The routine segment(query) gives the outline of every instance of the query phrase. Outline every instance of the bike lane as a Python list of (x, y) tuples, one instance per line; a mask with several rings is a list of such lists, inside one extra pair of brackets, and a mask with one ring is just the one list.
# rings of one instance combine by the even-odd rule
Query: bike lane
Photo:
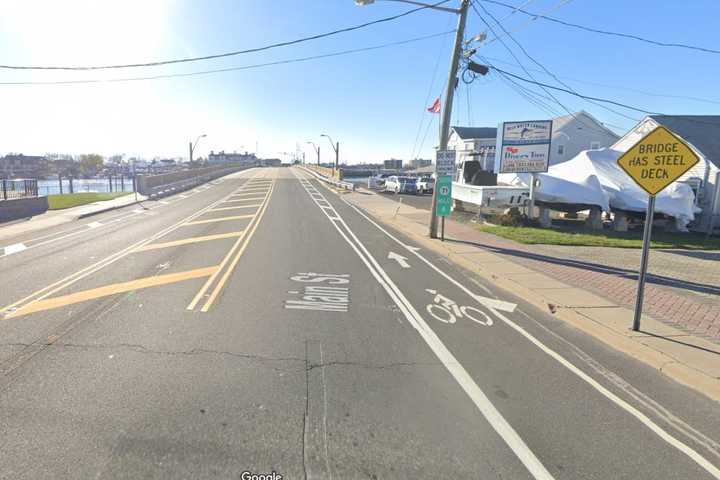
[[(465, 278), (455, 276), (455, 280), (470, 287), (468, 293), (416, 256), (412, 242), (396, 232), (388, 230), (393, 239), (335, 194), (313, 179), (312, 184), (334, 209), (323, 209), (344, 220), (350, 230), (424, 321), (421, 325), (408, 321), (408, 328), (431, 330), (464, 368), (491, 403), (517, 433), (519, 437), (554, 478), (717, 478), (717, 470), (691, 441), (670, 430), (666, 431), (611, 388), (571, 364), (563, 365), (564, 358), (531, 336), (524, 335), (522, 313), (491, 309), (487, 305), (509, 310), (510, 306), (491, 302), (493, 293), (484, 292)], [(438, 259), (430, 253), (419, 251), (434, 265)], [(447, 266), (438, 262), (437, 267), (445, 271)]]

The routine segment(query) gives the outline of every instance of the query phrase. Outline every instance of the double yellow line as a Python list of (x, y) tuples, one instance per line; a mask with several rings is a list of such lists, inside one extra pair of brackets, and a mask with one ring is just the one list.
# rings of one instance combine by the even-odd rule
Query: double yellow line
[[(131, 254), (141, 249), (155, 240), (162, 238), (197, 218), (228, 199), (228, 195), (203, 208), (155, 234), (112, 254), (93, 264), (69, 275), (13, 303), (0, 308), (0, 320), (8, 319), (36, 311), (33, 305), (89, 276)], [(209, 275), (209, 270), (202, 270)]]
[(212, 286), (213, 288), (206, 301), (200, 309), (201, 312), (207, 312), (210, 308), (223, 288), (238, 262), (254, 234), (264, 215), (274, 188), (274, 182), (271, 182), (260, 208), (248, 226), (244, 231), (242, 236), (237, 240), (215, 271), (201, 288), (188, 306), (186, 310), (194, 310)]

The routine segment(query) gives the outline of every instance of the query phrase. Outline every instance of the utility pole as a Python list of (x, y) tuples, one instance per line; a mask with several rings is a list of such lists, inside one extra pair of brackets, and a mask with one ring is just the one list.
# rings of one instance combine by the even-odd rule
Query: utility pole
[[(457, 83), (457, 74), (460, 58), (462, 54), (462, 43), (470, 0), (462, 0), (458, 14), (459, 15), (453, 51), (451, 57), (449, 73), (445, 93), (443, 106), (441, 112), (441, 121), (439, 135), (439, 145), (438, 150), (447, 150), (454, 93)], [(433, 189), (431, 215), (429, 229), (429, 234), (430, 238), (437, 238), (438, 225), (436, 212), (437, 200), (437, 189)]]

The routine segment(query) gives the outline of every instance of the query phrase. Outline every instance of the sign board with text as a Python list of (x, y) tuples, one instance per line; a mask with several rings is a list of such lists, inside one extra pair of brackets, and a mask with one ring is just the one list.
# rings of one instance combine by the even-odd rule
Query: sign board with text
[(499, 127), (496, 151), (500, 152), (495, 173), (530, 173), (547, 172), (549, 165), (550, 148), (552, 136), (552, 120), (540, 120), (539, 121), (505, 122)]
[(650, 195), (655, 195), (660, 192), (698, 163), (699, 157), (683, 140), (664, 127), (659, 126), (649, 133), (617, 159), (617, 163), (635, 182), (639, 186)]
[(446, 176), (453, 176), (455, 172), (455, 168), (456, 154), (455, 150), (438, 150), (436, 153), (436, 163), (435, 172), (437, 177)]
[(449, 216), (451, 212), (452, 202), (452, 177), (448, 175), (439, 176), (436, 180), (435, 187), (437, 193), (436, 214), (437, 216), (444, 217)]

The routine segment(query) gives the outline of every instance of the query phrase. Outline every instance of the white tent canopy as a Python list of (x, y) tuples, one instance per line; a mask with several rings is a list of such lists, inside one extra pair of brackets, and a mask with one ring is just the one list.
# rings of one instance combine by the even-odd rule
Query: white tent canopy
[[(584, 151), (568, 161), (551, 166), (548, 172), (538, 174), (540, 185), (536, 190), (536, 200), (551, 203), (594, 205), (607, 212), (611, 210), (622, 210), (636, 212), (643, 212), (647, 209), (648, 194), (635, 184), (633, 180), (617, 165), (616, 160), (623, 153), (606, 147), (605, 149)], [(688, 185), (675, 182), (656, 196), (656, 204), (655, 211), (675, 218), (685, 225), (694, 219), (694, 215), (698, 210), (694, 205), (694, 193)], [(500, 174), (498, 178), (498, 184), (523, 185), (530, 185), (530, 174)]]

